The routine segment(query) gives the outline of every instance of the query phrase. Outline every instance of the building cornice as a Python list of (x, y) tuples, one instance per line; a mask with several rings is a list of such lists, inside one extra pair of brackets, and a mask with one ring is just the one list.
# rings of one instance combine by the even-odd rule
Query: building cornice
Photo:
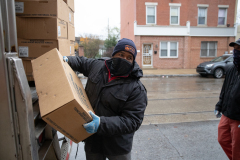
[(237, 24), (236, 23), (234, 27), (204, 27), (190, 26), (190, 22), (188, 21), (187, 20), (186, 26), (169, 26), (149, 25), (137, 25), (137, 23), (135, 20), (134, 25), (134, 35), (145, 36), (186, 36), (213, 37), (232, 37), (236, 36), (236, 29)]

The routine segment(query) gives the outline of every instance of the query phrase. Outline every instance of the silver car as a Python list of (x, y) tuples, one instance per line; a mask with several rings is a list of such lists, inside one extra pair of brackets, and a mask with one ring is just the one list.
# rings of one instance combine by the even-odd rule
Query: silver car
[(204, 77), (208, 75), (212, 75), (216, 78), (222, 78), (224, 74), (225, 75), (228, 68), (233, 65), (233, 55), (231, 54), (223, 54), (225, 55), (216, 58), (208, 62), (204, 62), (198, 65), (196, 69), (196, 72), (200, 74), (200, 75)]

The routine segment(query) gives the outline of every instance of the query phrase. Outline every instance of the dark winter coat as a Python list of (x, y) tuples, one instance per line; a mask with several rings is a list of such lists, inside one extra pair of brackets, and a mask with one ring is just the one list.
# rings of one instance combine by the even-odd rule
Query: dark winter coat
[(225, 78), (220, 95), (219, 100), (219, 101), (216, 105), (215, 109), (222, 112), (223, 115), (231, 119), (240, 121), (240, 72), (237, 71), (237, 68), (233, 65), (227, 72)]
[(126, 78), (118, 78), (108, 82), (108, 70), (106, 66), (107, 61), (101, 60), (92, 59), (88, 59), (84, 57), (68, 57), (69, 63), (73, 70), (78, 71), (88, 78), (88, 80), (85, 89), (91, 104), (95, 112), (100, 118), (100, 125), (96, 134), (93, 135), (86, 139), (85, 150), (86, 152), (101, 153), (107, 155), (122, 155), (130, 152), (132, 148), (133, 137), (134, 133), (140, 126), (143, 120), (144, 114), (147, 104), (147, 96), (145, 88), (139, 79), (143, 75), (141, 70), (136, 62), (134, 62), (134, 67), (130, 75)]

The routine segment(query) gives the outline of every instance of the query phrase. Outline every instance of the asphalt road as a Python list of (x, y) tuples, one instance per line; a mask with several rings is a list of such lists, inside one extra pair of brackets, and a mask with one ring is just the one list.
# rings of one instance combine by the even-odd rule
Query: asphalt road
[[(228, 160), (217, 141), (217, 126), (220, 120), (215, 118), (213, 112), (215, 104), (217, 103), (222, 84), (224, 79), (207, 78), (197, 77), (162, 77), (160, 78), (142, 78), (141, 80), (147, 89), (148, 97), (148, 104), (143, 123), (139, 130), (135, 133), (132, 152), (132, 160), (216, 160)], [(72, 151), (70, 155), (70, 160), (78, 159), (79, 160), (85, 160), (85, 155), (83, 147), (83, 143), (79, 143), (78, 152), (77, 149), (77, 144), (73, 144)], [(86, 84), (86, 79), (82, 79), (83, 84)]]
[(215, 116), (212, 114), (216, 103), (217, 103), (219, 95), (224, 79), (207, 78), (197, 77), (172, 77), (168, 78), (164, 77), (165, 78), (144, 78), (141, 80), (147, 89), (148, 101), (148, 105), (145, 114), (145, 118), (143, 124), (158, 124), (167, 123), (190, 122), (197, 121), (210, 120), (215, 119)]

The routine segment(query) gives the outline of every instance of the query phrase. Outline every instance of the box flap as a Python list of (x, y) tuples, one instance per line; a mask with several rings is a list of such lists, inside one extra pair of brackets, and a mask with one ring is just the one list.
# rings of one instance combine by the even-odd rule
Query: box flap
[(56, 48), (33, 60), (32, 61), (33, 69), (33, 73), (35, 81), (36, 88), (39, 98), (40, 111), (42, 116), (43, 116), (53, 111), (67, 103), (73, 100), (74, 98), (71, 88), (64, 71), (62, 63), (63, 64), (64, 63), (62, 59), (62, 55), (60, 54)]

